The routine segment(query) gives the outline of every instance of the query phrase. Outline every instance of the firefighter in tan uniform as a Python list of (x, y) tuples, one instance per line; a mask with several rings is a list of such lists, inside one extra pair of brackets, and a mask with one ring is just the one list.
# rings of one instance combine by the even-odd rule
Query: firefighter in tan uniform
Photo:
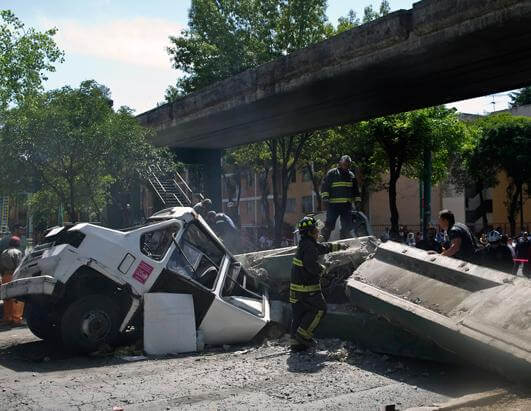
[(330, 252), (348, 248), (347, 244), (317, 243), (319, 232), (316, 219), (306, 216), (298, 223), (298, 228), (301, 238), (292, 264), (290, 291), (290, 302), (292, 306), (292, 325), (291, 329), (292, 343), (292, 350), (301, 351), (314, 346), (313, 333), (326, 312), (326, 303), (322, 293), (320, 281), (324, 267), (318, 263), (319, 256)]

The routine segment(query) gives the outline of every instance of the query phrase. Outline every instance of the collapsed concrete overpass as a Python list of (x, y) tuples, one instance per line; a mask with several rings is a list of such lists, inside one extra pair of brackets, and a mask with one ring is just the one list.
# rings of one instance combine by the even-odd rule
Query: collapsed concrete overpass
[(409, 10), (401, 10), (317, 44), (214, 84), (169, 104), (163, 105), (138, 116), (140, 123), (156, 130), (154, 144), (173, 147), (185, 162), (198, 161), (210, 165), (207, 193), (215, 198), (219, 196), (219, 149), (375, 117), (479, 96), (528, 85), (531, 81), (531, 0), (424, 0), (417, 3)]

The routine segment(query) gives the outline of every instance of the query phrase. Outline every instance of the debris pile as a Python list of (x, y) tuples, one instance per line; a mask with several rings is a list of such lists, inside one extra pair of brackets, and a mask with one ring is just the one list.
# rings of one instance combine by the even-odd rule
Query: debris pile
[[(355, 239), (341, 240), (351, 246), (346, 250), (323, 255), (321, 263), (326, 267), (322, 279), (322, 289), (328, 302), (340, 304), (348, 302), (344, 292), (345, 281), (362, 263), (373, 256), (378, 246), (378, 241), (373, 237), (361, 237)], [(268, 284), (271, 289), (271, 299), (288, 302), (289, 298), (289, 286), (292, 260), (297, 248), (295, 247), (264, 251), (236, 256), (249, 273)]]

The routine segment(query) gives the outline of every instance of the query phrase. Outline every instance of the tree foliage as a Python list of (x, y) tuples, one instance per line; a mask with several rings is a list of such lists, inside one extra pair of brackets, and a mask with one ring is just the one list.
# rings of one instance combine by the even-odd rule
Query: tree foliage
[(174, 68), (183, 71), (186, 75), (178, 80), (175, 89), (167, 93), (170, 98), (181, 93), (186, 94), (248, 69), (259, 65), (326, 38), (327, 27), (326, 18), (326, 0), (193, 0), (190, 8), (188, 28), (182, 31), (180, 36), (170, 36), (171, 45), (168, 49)]
[(115, 185), (126, 191), (133, 184), (146, 176), (148, 165), (162, 161), (168, 168), (173, 166), (167, 150), (153, 148), (147, 140), (148, 130), (140, 126), (127, 107), (113, 112), (109, 89), (93, 81), (85, 81), (76, 89), (66, 87), (26, 98), (19, 106), (7, 112), (4, 126), (0, 132), (0, 147), (6, 159), (1, 166), (2, 184), (4, 191), (13, 192), (30, 185), (34, 187), (35, 197), (56, 210), (63, 204), (72, 222), (92, 214), (102, 222), (102, 210), (110, 199), (110, 188)]
[(527, 86), (514, 93), (510, 93), (510, 96), (511, 100), (510, 105), (512, 108), (520, 106), (525, 105), (531, 104), (531, 86)]
[(460, 121), (453, 110), (449, 110), (441, 106), (429, 108), (378, 118), (368, 121), (366, 126), (369, 138), (374, 138), (381, 147), (386, 158), (389, 175), (389, 200), (392, 232), (398, 232), (399, 213), (396, 202), (396, 186), (399, 178), (402, 174), (416, 179), (422, 178), (424, 149), (432, 152), (432, 183), (437, 183), (447, 176), (452, 158), (458, 153), (467, 136), (468, 130), (464, 124)]
[(506, 207), (512, 235), (516, 232), (517, 213), (523, 211), (521, 206), (524, 201), (524, 188), (526, 184), (529, 191), (531, 180), (531, 118), (514, 116), (506, 113), (490, 116), (479, 120), (477, 124), (480, 128), (482, 134), (478, 142), (477, 152), (489, 165), (490, 169), (497, 172), (501, 170), (505, 171), (510, 181), (506, 189), (507, 195)]
[(63, 54), (56, 45), (53, 38), (57, 30), (51, 29), (44, 32), (37, 31), (32, 28), (28, 28), (9, 10), (0, 10), (0, 115), (10, 104), (20, 102), (23, 97), (40, 90), (42, 82), (46, 80), (46, 73), (55, 71), (54, 63), (63, 61)]

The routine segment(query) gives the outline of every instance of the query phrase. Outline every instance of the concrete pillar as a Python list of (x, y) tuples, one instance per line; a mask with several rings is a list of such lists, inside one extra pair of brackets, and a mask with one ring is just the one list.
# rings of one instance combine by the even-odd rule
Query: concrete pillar
[[(215, 210), (220, 211), (222, 210), (221, 175), (221, 160), (222, 150), (218, 149), (203, 149), (181, 148), (176, 148), (172, 150), (178, 160), (186, 164), (199, 164), (204, 166), (205, 173), (204, 178), (204, 191), (203, 195), (211, 199)], [(193, 191), (197, 188), (191, 187)]]

